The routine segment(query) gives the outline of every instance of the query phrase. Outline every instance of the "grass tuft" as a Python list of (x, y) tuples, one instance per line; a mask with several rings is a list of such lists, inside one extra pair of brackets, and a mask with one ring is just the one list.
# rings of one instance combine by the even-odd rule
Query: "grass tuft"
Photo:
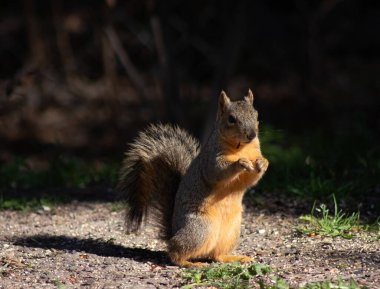
[(181, 277), (191, 284), (189, 284), (182, 287), (184, 289), (188, 289), (196, 286), (213, 287), (226, 289), (241, 288), (251, 288), (252, 286), (251, 282), (254, 278), (258, 283), (263, 282), (262, 277), (271, 272), (271, 269), (267, 266), (256, 264), (245, 266), (238, 263), (233, 263), (229, 264), (217, 265), (198, 269), (185, 269)]
[(315, 208), (315, 202), (310, 215), (301, 216), (300, 219), (308, 224), (299, 226), (296, 228), (299, 232), (310, 235), (318, 235), (334, 237), (342, 237), (348, 239), (353, 238), (353, 232), (365, 229), (365, 227), (360, 224), (360, 216), (359, 212), (355, 212), (350, 215), (346, 214), (339, 208), (336, 199), (334, 194), (333, 196), (334, 206), (334, 210), (333, 215), (325, 204), (321, 204), (318, 208)]

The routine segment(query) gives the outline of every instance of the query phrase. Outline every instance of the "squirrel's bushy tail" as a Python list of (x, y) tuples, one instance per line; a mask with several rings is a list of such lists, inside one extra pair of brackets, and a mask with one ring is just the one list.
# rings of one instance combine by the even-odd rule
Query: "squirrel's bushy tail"
[(199, 152), (199, 143), (185, 131), (175, 126), (158, 124), (149, 126), (145, 131), (141, 132), (131, 145), (125, 156), (120, 173), (118, 189), (128, 206), (127, 209), (126, 219), (129, 232), (137, 231), (149, 213), (153, 214), (155, 220), (160, 226), (163, 238), (170, 238), (171, 230), (171, 220), (173, 211), (175, 196), (181, 179), (187, 170), (190, 164)]

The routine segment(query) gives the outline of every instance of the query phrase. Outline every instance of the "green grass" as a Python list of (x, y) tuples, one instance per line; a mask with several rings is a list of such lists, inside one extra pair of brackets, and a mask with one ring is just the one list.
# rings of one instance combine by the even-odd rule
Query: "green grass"
[[(253, 282), (264, 285), (264, 277), (268, 275), (272, 270), (267, 266), (255, 264), (247, 266), (240, 265), (239, 263), (233, 263), (229, 264), (206, 267), (199, 269), (185, 269), (182, 273), (182, 277), (188, 284), (182, 287), (184, 289), (188, 289), (197, 286), (207, 287), (212, 286), (217, 288), (230, 289), (236, 288), (240, 289), (245, 288), (251, 288)], [(289, 288), (287, 287), (277, 287), (280, 288)], [(268, 289), (271, 287), (263, 287)]]
[(59, 280), (53, 280), (52, 283), (55, 284), (53, 285), (57, 287), (57, 289), (65, 289), (66, 287), (64, 283), (63, 283)]
[(119, 212), (124, 210), (126, 208), (127, 204), (123, 201), (114, 201), (116, 202), (112, 202), (110, 206), (111, 211), (115, 212)]
[(340, 237), (344, 238), (349, 239), (353, 237), (355, 232), (360, 231), (367, 230), (371, 227), (367, 226), (361, 225), (360, 220), (360, 216), (359, 212), (355, 212), (351, 214), (344, 213), (338, 206), (335, 196), (333, 194), (334, 210), (332, 213), (329, 209), (325, 204), (321, 204), (320, 206), (316, 208), (315, 203), (309, 215), (301, 216), (300, 219), (306, 224), (296, 227), (297, 231), (309, 235), (318, 235), (334, 237)]
[(40, 209), (45, 210), (48, 208), (54, 207), (56, 204), (60, 204), (69, 202), (69, 199), (62, 196), (40, 197), (35, 197), (27, 198), (29, 197), (15, 198), (10, 197), (6, 198), (0, 195), (0, 210), (15, 210), (19, 211), (28, 212), (32, 210), (38, 210)]
[[(246, 265), (242, 265), (238, 263), (230, 263), (232, 264), (212, 265), (207, 267), (196, 269), (184, 269), (181, 276), (186, 283), (181, 289), (200, 288), (241, 289), (249, 288), (272, 289), (287, 289), (291, 288), (284, 279), (278, 277), (270, 267), (258, 264)], [(363, 289), (367, 287), (361, 287), (353, 280), (346, 282), (339, 278), (336, 280), (326, 280), (326, 281), (310, 283), (302, 287), (296, 287), (294, 288), (311, 289), (334, 289), (338, 288), (343, 289)]]

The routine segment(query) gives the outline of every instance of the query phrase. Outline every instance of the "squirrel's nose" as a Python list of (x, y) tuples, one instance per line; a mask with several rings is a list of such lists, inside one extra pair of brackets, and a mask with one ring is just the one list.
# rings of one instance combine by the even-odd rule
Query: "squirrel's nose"
[(249, 140), (250, 141), (251, 141), (256, 137), (256, 133), (254, 132), (252, 132), (248, 134), (247, 137)]

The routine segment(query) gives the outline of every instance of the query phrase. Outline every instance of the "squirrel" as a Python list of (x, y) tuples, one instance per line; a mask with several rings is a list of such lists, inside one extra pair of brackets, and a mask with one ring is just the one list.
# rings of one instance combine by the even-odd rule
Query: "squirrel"
[(126, 219), (129, 233), (137, 231), (148, 215), (153, 214), (155, 221), (160, 228), (161, 238), (167, 242), (168, 255), (174, 264), (184, 267), (198, 267), (208, 265), (195, 260), (204, 259), (219, 262), (250, 262), (251, 258), (247, 256), (235, 256), (230, 254), (239, 240), (243, 209), (242, 200), (245, 190), (257, 184), (269, 166), (268, 160), (262, 156), (258, 135), (259, 129), (258, 112), (253, 108), (254, 95), (249, 88), (248, 95), (237, 101), (231, 101), (224, 91), (219, 95), (217, 117), (213, 129), (205, 145), (201, 149), (199, 142), (188, 133), (176, 126), (159, 124), (150, 126), (139, 134), (126, 153), (120, 172), (118, 188), (127, 203)]

